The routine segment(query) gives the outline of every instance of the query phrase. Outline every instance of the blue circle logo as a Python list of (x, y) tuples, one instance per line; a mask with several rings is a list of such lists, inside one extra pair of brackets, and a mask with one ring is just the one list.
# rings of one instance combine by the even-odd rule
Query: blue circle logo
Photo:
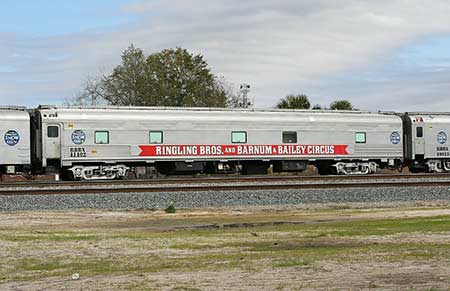
[(447, 134), (444, 132), (442, 131), (438, 133), (437, 138), (437, 142), (441, 144), (445, 144), (447, 141)]
[(401, 140), (401, 137), (399, 133), (397, 132), (392, 132), (390, 136), (390, 140), (392, 144), (399, 144)]
[(73, 143), (77, 145), (80, 145), (84, 143), (86, 139), (86, 135), (84, 131), (80, 130), (75, 130), (72, 134), (71, 138)]
[(10, 130), (5, 133), (4, 138), (5, 143), (10, 146), (14, 146), (18, 144), (20, 140), (20, 136), (18, 132), (14, 130)]

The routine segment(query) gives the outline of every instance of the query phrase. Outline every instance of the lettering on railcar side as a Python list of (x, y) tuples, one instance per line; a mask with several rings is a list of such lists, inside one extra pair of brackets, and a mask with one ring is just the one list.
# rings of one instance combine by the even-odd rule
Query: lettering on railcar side
[(448, 157), (450, 156), (450, 152), (448, 147), (443, 147), (441, 146), (436, 148), (437, 152), (437, 156), (440, 157)]
[(349, 155), (348, 149), (348, 145), (156, 145), (140, 145), (141, 152), (138, 154), (141, 156), (216, 156), (272, 156), (276, 155), (281, 156), (298, 156), (317, 155), (326, 156)]
[(70, 149), (69, 147), (70, 157), (75, 158), (85, 158), (87, 157), (87, 153), (85, 148), (81, 147), (71, 147)]

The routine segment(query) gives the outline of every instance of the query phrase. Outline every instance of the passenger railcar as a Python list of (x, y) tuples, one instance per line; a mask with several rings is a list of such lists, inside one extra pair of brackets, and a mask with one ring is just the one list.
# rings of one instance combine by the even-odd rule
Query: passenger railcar
[(406, 143), (405, 152), (405, 158), (411, 172), (425, 171), (428, 172), (450, 172), (450, 154), (448, 142), (448, 133), (450, 133), (450, 113), (422, 113), (406, 113), (403, 117)]
[(135, 166), (154, 166), (160, 173), (198, 172), (213, 173), (241, 171), (245, 174), (266, 173), (269, 166), (275, 171), (303, 171), (308, 164), (316, 165), (321, 173), (354, 174), (374, 173), (379, 168), (392, 168), (401, 167), (403, 160), (403, 131), (401, 118), (396, 115), (364, 112), (269, 110), (245, 110), (181, 108), (131, 108), (127, 107), (85, 108), (42, 106), (33, 114), (35, 136), (35, 161), (44, 169), (67, 170), (77, 179), (113, 179), (125, 176)]
[(11, 174), (22, 171), (31, 165), (31, 153), (30, 146), (31, 148), (30, 135), (30, 117), (25, 107), (0, 107), (0, 132), (2, 139), (0, 143), (0, 172), (9, 173)]

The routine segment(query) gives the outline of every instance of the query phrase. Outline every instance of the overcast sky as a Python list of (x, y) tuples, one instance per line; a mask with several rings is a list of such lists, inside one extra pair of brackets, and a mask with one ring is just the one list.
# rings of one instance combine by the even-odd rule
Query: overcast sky
[(150, 53), (166, 48), (183, 47), (194, 53), (202, 53), (215, 74), (223, 77), (237, 87), (243, 82), (251, 84), (251, 96), (256, 98), (256, 107), (273, 107), (278, 99), (290, 93), (306, 93), (313, 103), (327, 105), (335, 99), (346, 98), (360, 109), (409, 111), (418, 110), (450, 111), (450, 1), (380, 0), (376, 1), (334, 0), (278, 0), (176, 0), (146, 1), (118, 0), (1, 0), (0, 8), (0, 104), (14, 104), (30, 106), (41, 104), (59, 104), (76, 94), (87, 77), (108, 73), (120, 60), (121, 52), (132, 43)]

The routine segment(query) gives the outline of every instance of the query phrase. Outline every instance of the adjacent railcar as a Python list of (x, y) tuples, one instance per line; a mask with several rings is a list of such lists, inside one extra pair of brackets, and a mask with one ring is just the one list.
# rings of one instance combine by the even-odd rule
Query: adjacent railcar
[(31, 163), (30, 136), (30, 117), (25, 107), (0, 107), (0, 132), (2, 139), (0, 143), (0, 173), (15, 174), (13, 173), (24, 171), (24, 168), (29, 167)]
[(76, 179), (113, 179), (125, 176), (135, 166), (145, 165), (153, 166), (160, 172), (169, 174), (183, 172), (198, 172), (215, 173), (240, 171), (245, 174), (266, 173), (268, 167), (272, 166), (274, 171), (302, 171), (309, 164), (315, 164), (322, 173), (333, 172), (339, 174), (365, 174), (375, 172), (378, 167), (401, 167), (403, 159), (402, 120), (396, 115), (362, 112), (270, 110), (248, 110), (165, 108), (131, 108), (126, 107), (106, 108), (84, 108), (41, 106), (36, 115), (40, 125), (36, 127), (37, 136), (37, 159), (44, 168), (56, 168), (69, 171)]
[(422, 113), (407, 113), (403, 115), (405, 138), (406, 142), (405, 151), (405, 158), (411, 172), (425, 171), (428, 172), (450, 172), (450, 155), (448, 139), (448, 135), (450, 132), (450, 113)]

